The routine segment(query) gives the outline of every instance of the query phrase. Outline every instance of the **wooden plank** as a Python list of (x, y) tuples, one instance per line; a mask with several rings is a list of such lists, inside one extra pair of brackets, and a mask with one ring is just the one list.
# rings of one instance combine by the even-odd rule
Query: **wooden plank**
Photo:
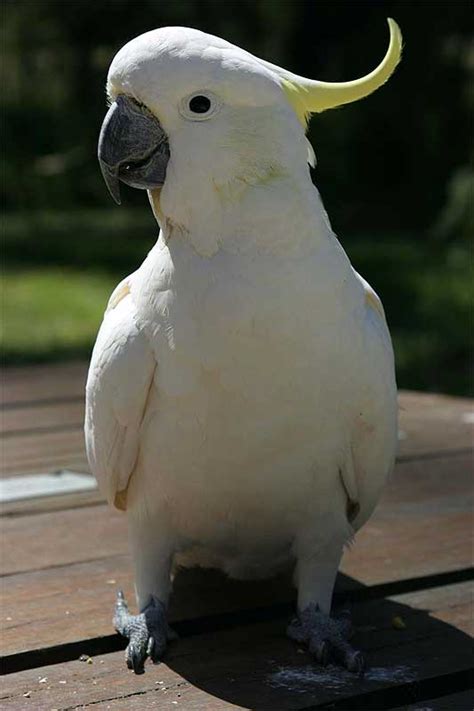
[[(40, 425), (44, 427), (55, 427), (76, 424), (80, 430), (82, 419), (84, 389), (88, 364), (83, 362), (3, 369), (1, 373), (2, 380), (1, 397), (4, 406), (3, 425), (5, 431), (31, 430)], [(399, 397), (401, 438), (399, 450), (402, 457), (417, 456), (434, 452), (451, 451), (472, 447), (474, 443), (474, 401), (470, 400), (439, 395), (432, 395), (410, 392), (401, 392)], [(24, 444), (19, 440), (16, 444), (20, 455)], [(50, 466), (47, 459), (43, 466)]]
[(91, 475), (63, 470), (55, 473), (34, 474), (3, 478), (0, 482), (0, 501), (7, 504), (22, 501), (75, 494), (97, 490), (97, 480)]
[[(361, 626), (358, 632), (361, 642), (368, 643), (368, 639), (374, 630), (390, 630), (390, 634), (395, 640), (397, 631), (406, 639), (412, 634), (417, 634), (420, 622), (424, 625), (424, 619), (426, 615), (446, 623), (470, 636), (474, 630), (473, 607), (473, 581), (450, 584), (388, 596), (384, 601), (377, 599), (359, 603), (354, 607), (355, 613), (361, 620)], [(401, 630), (394, 626), (393, 617), (400, 617), (406, 626)]]
[(418, 460), (398, 462), (393, 475), (390, 479), (384, 491), (380, 502), (376, 510), (384, 515), (391, 516), (395, 513), (400, 516), (416, 516), (419, 510), (437, 512), (441, 505), (444, 511), (467, 511), (471, 505), (474, 491), (472, 485), (473, 457), (469, 454), (453, 454), (426, 460)]
[[(413, 462), (406, 462), (398, 465), (393, 479), (384, 496), (383, 501), (370, 521), (357, 535), (356, 544), (347, 550), (343, 571), (353, 575), (355, 565), (358, 570), (368, 561), (363, 582), (378, 582), (417, 575), (421, 565), (426, 574), (470, 566), (469, 538), (471, 519), (471, 500), (472, 489), (469, 458), (454, 457), (431, 461), (428, 466)], [(0, 519), (0, 534), (3, 546), (3, 573), (10, 573), (67, 564), (127, 552), (126, 516), (103, 505), (79, 510), (58, 511), (47, 515), (39, 514), (28, 517), (28, 526), (22, 517)], [(397, 568), (391, 568), (398, 557), (400, 561)], [(408, 575), (401, 575), (404, 565)], [(376, 569), (381, 566), (380, 578)]]
[[(0, 521), (0, 533), (4, 546), (3, 563), (4, 572), (12, 574), (3, 581), (1, 607), (11, 619), (5, 622), (3, 642), (9, 652), (30, 648), (32, 644), (51, 645), (73, 640), (91, 632), (83, 623), (90, 618), (92, 634), (108, 634), (110, 630), (110, 611), (114, 596), (107, 581), (114, 580), (131, 595), (132, 585), (131, 561), (127, 555), (126, 517), (101, 504), (94, 507), (4, 520)], [(467, 568), (471, 565), (470, 535), (472, 520), (469, 498), (471, 487), (470, 474), (463, 457), (433, 461), (429, 467), (419, 467), (417, 462), (401, 464), (378, 512), (357, 535), (355, 543), (344, 555), (342, 571), (366, 586)], [(215, 603), (209, 595), (211, 589), (220, 589), (219, 597), (235, 596), (239, 600), (248, 599), (248, 606), (263, 605), (260, 587), (233, 582), (223, 588), (209, 572), (208, 587), (204, 581), (196, 588), (195, 579), (189, 584), (188, 615), (195, 614), (197, 603), (201, 614), (211, 614)], [(56, 611), (61, 621), (67, 618), (68, 630), (66, 637), (62, 626), (48, 625)], [(452, 488), (445, 511), (440, 489), (448, 480)], [(293, 599), (292, 588), (288, 584), (275, 599)], [(87, 593), (77, 594), (82, 587), (81, 581), (87, 581)], [(410, 501), (410, 490), (415, 493)]]
[[(116, 555), (102, 559), (50, 569), (45, 569), (11, 576), (3, 580), (0, 608), (3, 612), (2, 654), (11, 654), (30, 649), (54, 645), (111, 633), (111, 619), (116, 587), (122, 587), (133, 606), (133, 577), (131, 561), (128, 555)], [(282, 602), (293, 602), (295, 595), (290, 576), (259, 582), (232, 581), (216, 571), (194, 571), (178, 572), (172, 597), (171, 618), (175, 620), (243, 609), (252, 609)], [(341, 590), (354, 589), (343, 579), (337, 587)]]
[(3, 579), (0, 589), (0, 606), (2, 618), (1, 655), (16, 653), (30, 649), (55, 645), (112, 633), (111, 623), (116, 588), (122, 587), (130, 601), (134, 603), (132, 566), (129, 556), (117, 555), (99, 560), (52, 569), (45, 569), (25, 574), (16, 575)]
[(471, 567), (472, 561), (471, 541), (472, 523), (472, 485), (470, 457), (461, 456), (444, 458), (426, 462), (404, 462), (397, 465), (395, 474), (372, 518), (356, 535), (355, 544), (345, 551), (342, 566), (342, 571), (368, 584)]
[(85, 508), (32, 515), (27, 517), (3, 518), (0, 523), (0, 538), (2, 542), (2, 571), (4, 575), (29, 570), (37, 570), (120, 554), (127, 552), (127, 529), (126, 516), (102, 504)]
[(82, 428), (76, 428), (60, 432), (51, 431), (29, 434), (6, 438), (2, 442), (1, 471), (4, 476), (12, 476), (16, 473), (20, 474), (27, 473), (54, 471), (60, 469), (68, 469), (80, 471), (89, 471), (85, 450), (84, 439)]
[[(81, 426), (76, 432), (36, 434), (32, 436), (15, 438), (2, 448), (2, 465), (0, 469), (0, 474), (12, 476), (28, 473), (40, 473), (44, 471), (54, 471), (66, 468), (80, 472), (90, 472), (85, 452)], [(82, 506), (104, 500), (98, 491), (92, 494), (62, 497), (52, 497), (46, 500), (33, 499), (29, 501), (0, 506), (0, 515), (19, 513), (23, 515), (27, 512), (42, 512)], [(417, 466), (413, 461), (412, 466), (419, 469), (426, 466), (435, 469), (439, 466), (436, 462), (427, 465), (422, 458)], [(413, 476), (411, 486), (416, 487), (424, 486), (422, 477), (416, 482)], [(452, 496), (455, 486), (451, 471), (448, 476)], [(469, 456), (463, 455), (466, 465), (473, 466)], [(406, 506), (410, 506), (411, 491), (406, 501)], [(404, 470), (400, 462), (396, 472)], [(397, 493), (392, 490), (392, 496)], [(399, 489), (402, 493), (406, 489)], [(453, 456), (458, 456), (454, 451)], [(452, 466), (457, 467), (456, 462)]]
[(51, 401), (51, 400), (75, 397), (83, 398), (88, 365), (82, 361), (55, 364), (3, 368), (0, 372), (0, 380), (1, 384), (0, 393), (2, 406), (7, 407), (21, 403), (25, 404), (41, 400)]
[(427, 699), (417, 703), (396, 707), (391, 711), (471, 711), (474, 707), (474, 690), (471, 689), (466, 691), (445, 695), (435, 698)]
[(369, 585), (413, 577), (426, 576), (470, 567), (472, 560), (471, 554), (470, 533), (472, 526), (472, 514), (441, 514), (405, 522), (388, 520), (382, 526), (380, 516), (371, 521), (357, 536), (356, 544), (345, 553), (341, 568), (343, 572)]
[[(77, 564), (54, 570), (48, 569), (11, 577), (4, 581), (1, 597), (2, 625), (1, 655), (12, 654), (37, 648), (56, 645), (113, 633), (112, 620), (116, 589), (122, 587), (131, 606), (135, 607), (132, 566), (129, 556), (119, 555), (107, 559)], [(275, 605), (292, 600), (295, 594), (288, 575), (267, 581), (246, 582), (230, 580), (217, 571), (188, 570), (179, 572), (175, 579), (169, 618), (174, 621)]]
[(73, 452), (55, 456), (52, 454), (46, 457), (32, 459), (15, 468), (10, 468), (4, 470), (0, 469), (0, 477), (7, 476), (9, 477), (18, 475), (42, 473), (47, 472), (56, 472), (65, 469), (82, 473), (90, 473), (90, 469), (84, 454), (80, 454)]
[(5, 516), (24, 516), (83, 507), (104, 503), (104, 498), (98, 489), (93, 491), (87, 492), (52, 496), (0, 504), (0, 517)]
[[(428, 453), (432, 451), (441, 451), (461, 449), (474, 445), (474, 404), (472, 400), (435, 395), (407, 392), (401, 392), (399, 396), (400, 406), (399, 414), (401, 435), (399, 451), (402, 457)], [(0, 421), (0, 430), (2, 434), (71, 425), (82, 427), (84, 417), (83, 384), (84, 376), (82, 372), (79, 382), (66, 380), (64, 395), (73, 399), (64, 403), (61, 399), (47, 404), (32, 402), (9, 402), (7, 408), (2, 411)], [(41, 380), (42, 387), (47, 384)]]
[(399, 395), (399, 432), (401, 437), (399, 443), (399, 457), (411, 457), (474, 447), (474, 400), (422, 393), (403, 391)]
[(3, 409), (0, 416), (0, 435), (11, 437), (17, 434), (28, 432), (32, 433), (42, 432), (61, 427), (75, 427), (79, 429), (83, 427), (84, 417), (84, 402), (82, 398), (76, 401), (64, 402), (56, 402), (48, 404), (29, 405), (21, 407)]
[[(308, 709), (320, 707), (327, 703), (335, 703), (339, 709), (346, 708), (345, 701), (357, 697), (368, 702), (356, 708), (390, 708), (387, 700), (412, 702), (421, 694), (426, 699), (431, 681), (442, 675), (448, 684), (458, 683), (460, 674), (472, 663), (472, 647), (470, 638), (445, 621), (450, 615), (441, 592), (441, 602), (436, 601), (438, 591), (432, 590), (429, 605), (430, 614), (423, 610), (412, 610), (410, 595), (360, 605), (353, 611), (360, 630), (353, 642), (363, 647), (368, 655), (369, 669), (363, 680), (333, 666), (322, 668), (314, 664), (309, 656), (286, 638), (284, 620), (254, 624), (180, 639), (170, 647), (164, 663), (158, 666), (148, 665), (146, 674), (138, 677), (125, 670), (122, 652), (95, 657), (90, 664), (75, 661), (24, 671), (4, 677), (1, 692), (2, 708), (69, 709), (101, 704), (112, 709), (152, 708), (219, 709)], [(395, 630), (391, 622), (394, 616), (402, 616), (408, 623), (404, 630)], [(465, 592), (458, 591), (456, 608), (469, 604)]]

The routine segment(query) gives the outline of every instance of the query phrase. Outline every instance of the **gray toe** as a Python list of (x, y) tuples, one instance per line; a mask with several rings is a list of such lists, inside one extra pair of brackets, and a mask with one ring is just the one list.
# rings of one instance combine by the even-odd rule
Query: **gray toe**
[(340, 618), (332, 618), (321, 611), (317, 605), (312, 604), (300, 613), (298, 618), (292, 620), (287, 629), (288, 636), (299, 643), (306, 644), (311, 655), (322, 665), (327, 665), (331, 657), (350, 671), (362, 675), (364, 670), (365, 664), (363, 655), (351, 646), (347, 640), (352, 634), (352, 626), (348, 612)]
[(135, 674), (143, 674), (145, 670), (144, 669), (144, 664), (146, 657), (146, 650), (144, 651), (143, 649), (135, 647), (132, 643), (128, 645), (126, 652), (126, 663), (128, 668), (133, 670)]
[(365, 659), (363, 655), (360, 651), (352, 649), (350, 653), (346, 654), (344, 664), (348, 670), (359, 675), (359, 676), (363, 676), (365, 669)]
[(153, 598), (143, 612), (138, 615), (131, 615), (122, 592), (118, 591), (113, 622), (116, 630), (130, 640), (125, 653), (127, 667), (137, 674), (143, 673), (145, 660), (149, 656), (154, 663), (160, 662), (164, 654), (170, 629), (167, 623), (165, 605), (157, 599)]

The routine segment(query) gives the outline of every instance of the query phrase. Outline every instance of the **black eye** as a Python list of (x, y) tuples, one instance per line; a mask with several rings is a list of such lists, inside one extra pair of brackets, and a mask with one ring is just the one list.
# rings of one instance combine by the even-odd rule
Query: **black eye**
[(202, 114), (207, 113), (211, 106), (211, 102), (209, 98), (205, 96), (201, 95), (197, 95), (190, 99), (189, 104), (189, 108), (193, 113)]

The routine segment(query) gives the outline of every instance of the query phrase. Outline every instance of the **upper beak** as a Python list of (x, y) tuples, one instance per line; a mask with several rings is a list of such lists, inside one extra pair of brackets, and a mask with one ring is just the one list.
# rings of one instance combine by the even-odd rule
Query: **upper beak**
[(158, 119), (145, 107), (125, 95), (119, 95), (106, 114), (100, 133), (98, 148), (98, 158), (105, 182), (114, 200), (119, 204), (121, 203), (119, 181), (140, 189), (151, 189), (162, 186), (165, 180), (166, 170), (170, 155), (168, 139)]

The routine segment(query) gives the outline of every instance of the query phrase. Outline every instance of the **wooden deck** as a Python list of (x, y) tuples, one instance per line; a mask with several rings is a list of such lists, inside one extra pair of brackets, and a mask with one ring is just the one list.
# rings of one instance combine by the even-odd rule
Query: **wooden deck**
[[(245, 709), (262, 710), (363, 709), (472, 710), (474, 703), (472, 684), (472, 486), (473, 402), (442, 396), (402, 393), (400, 397), (400, 450), (395, 474), (374, 517), (357, 536), (355, 544), (346, 552), (337, 585), (336, 603), (350, 604), (357, 629), (355, 643), (366, 652), (370, 668), (362, 680), (333, 667), (321, 668), (285, 637), (285, 625), (293, 609), (294, 593), (287, 579), (248, 584), (231, 582), (215, 572), (186, 572), (177, 576), (170, 617), (181, 638), (170, 646), (164, 664), (147, 665), (145, 675), (135, 676), (124, 668), (124, 640), (113, 633), (111, 618), (115, 591), (120, 585), (133, 602), (131, 561), (127, 551), (126, 517), (107, 508), (96, 490), (12, 501), (1, 504), (2, 550), (2, 666), (1, 709), (195, 709), (204, 710)], [(2, 377), (2, 469), (4, 478), (65, 469), (88, 472), (82, 437), (84, 363), (7, 370)]]

